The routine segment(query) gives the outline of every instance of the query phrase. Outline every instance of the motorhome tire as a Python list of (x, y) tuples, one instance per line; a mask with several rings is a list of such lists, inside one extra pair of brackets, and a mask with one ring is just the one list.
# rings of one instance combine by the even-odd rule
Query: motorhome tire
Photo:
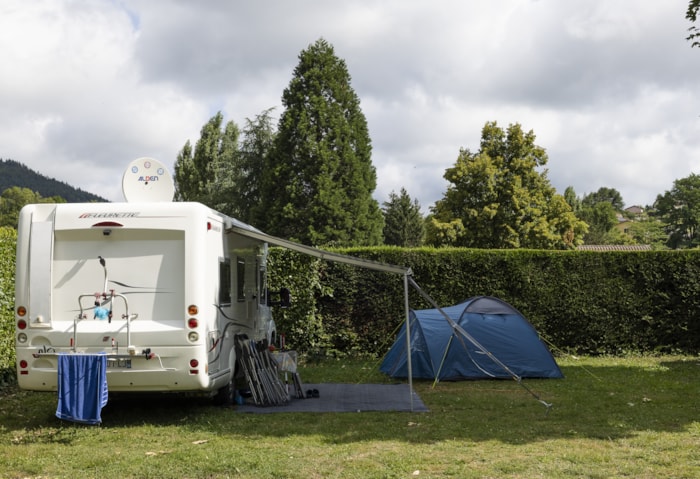
[(231, 381), (226, 385), (218, 390), (214, 398), (214, 404), (227, 407), (235, 404), (235, 378), (232, 377)]

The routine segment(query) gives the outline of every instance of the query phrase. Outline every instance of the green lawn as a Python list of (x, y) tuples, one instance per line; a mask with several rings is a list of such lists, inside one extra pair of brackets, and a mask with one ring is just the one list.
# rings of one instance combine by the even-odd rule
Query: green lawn
[[(554, 406), (550, 413), (515, 381), (471, 381), (448, 383), (416, 382), (414, 387), (431, 412), (425, 413), (334, 413), (238, 414), (231, 409), (216, 407), (204, 399), (161, 396), (112, 400), (103, 411), (102, 426), (81, 426), (55, 419), (56, 394), (23, 392), (10, 388), (0, 392), (0, 477), (201, 478), (478, 478), (700, 478), (700, 359), (696, 357), (649, 357), (557, 359), (566, 377), (562, 380), (525, 380), (528, 387)], [(328, 361), (304, 366), (300, 373), (305, 382), (383, 382), (373, 363)]]

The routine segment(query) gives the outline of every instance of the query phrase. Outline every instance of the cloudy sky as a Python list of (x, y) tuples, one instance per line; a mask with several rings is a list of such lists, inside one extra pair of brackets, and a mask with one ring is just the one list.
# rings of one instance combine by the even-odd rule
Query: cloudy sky
[(491, 120), (504, 127), (515, 122), (532, 131), (549, 154), (548, 177), (560, 193), (569, 185), (581, 196), (604, 186), (619, 190), (627, 206), (650, 204), (676, 180), (700, 171), (700, 50), (685, 40), (690, 25), (684, 17), (689, 0), (354, 0), (343, 2), (316, 0), (233, 1), (229, 0), (2, 0), (0, 12), (0, 158), (16, 160), (37, 171), (113, 201), (122, 201), (121, 176), (129, 161), (149, 155), (171, 167), (186, 140), (196, 142), (201, 128), (218, 110), (240, 126), (270, 107), (279, 118), (282, 92), (291, 79), (300, 52), (320, 38), (327, 40), (347, 65), (369, 127), (378, 182), (375, 196), (381, 203), (404, 186), (426, 212), (445, 192), (444, 170), (455, 164), (460, 148), (478, 149), (482, 125)]

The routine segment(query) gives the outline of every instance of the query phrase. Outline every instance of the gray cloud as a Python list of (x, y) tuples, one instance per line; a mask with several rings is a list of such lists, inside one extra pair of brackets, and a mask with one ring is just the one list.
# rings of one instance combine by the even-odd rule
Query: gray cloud
[(697, 81), (700, 71), (700, 52), (685, 41), (687, 0), (560, 1), (556, 0), (462, 1), (425, 2), (414, 0), (324, 2), (319, 0), (250, 2), (165, 0), (160, 2), (87, 0), (30, 2), (7, 0), (0, 7), (0, 60), (5, 68), (0, 80), (0, 157), (15, 159), (43, 173), (114, 200), (120, 200), (121, 172), (134, 157), (154, 156), (171, 166), (186, 140), (196, 141), (201, 127), (218, 109), (238, 125), (273, 106), (280, 114), (282, 92), (290, 80), (300, 52), (323, 36), (347, 65), (369, 125), (379, 184), (375, 195), (380, 202), (403, 186), (427, 210), (445, 191), (444, 171), (455, 163), (460, 148), (478, 149), (481, 127), (489, 120), (504, 126), (516, 122), (537, 135), (538, 143), (549, 151), (548, 176), (560, 193), (571, 184), (580, 195), (603, 186), (618, 188), (627, 204), (649, 204), (678, 179), (700, 170), (700, 125)]

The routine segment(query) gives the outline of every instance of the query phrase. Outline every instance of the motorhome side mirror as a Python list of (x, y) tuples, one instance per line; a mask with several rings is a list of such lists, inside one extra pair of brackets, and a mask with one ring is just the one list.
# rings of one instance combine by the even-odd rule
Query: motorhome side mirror
[[(270, 306), (279, 306), (283, 308), (291, 307), (291, 291), (287, 288), (282, 288), (278, 291), (269, 291), (267, 305)], [(273, 301), (272, 298), (274, 296), (279, 296), (279, 301)]]
[(290, 307), (291, 305), (291, 293), (289, 289), (287, 288), (281, 288), (280, 291), (280, 306), (284, 308)]

